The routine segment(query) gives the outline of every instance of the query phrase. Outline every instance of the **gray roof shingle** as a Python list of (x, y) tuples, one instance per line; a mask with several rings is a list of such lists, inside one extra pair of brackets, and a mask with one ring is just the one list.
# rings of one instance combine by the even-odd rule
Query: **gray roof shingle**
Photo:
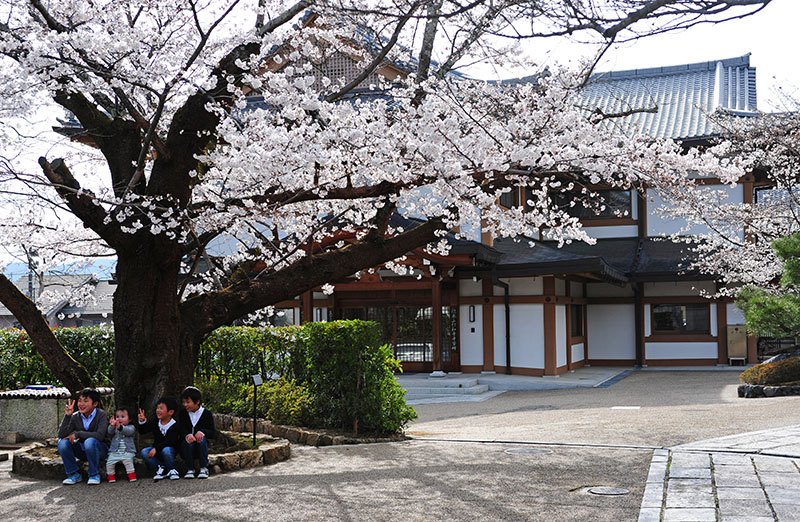
[[(715, 135), (715, 128), (706, 115), (721, 110), (743, 115), (752, 114), (757, 110), (756, 91), (756, 68), (750, 66), (750, 53), (736, 58), (674, 66), (593, 74), (588, 85), (582, 91), (577, 104), (588, 112), (598, 109), (607, 114), (633, 113), (623, 117), (610, 119), (604, 124), (617, 126), (627, 133), (638, 134), (642, 133), (653, 137), (686, 140), (706, 138)], [(647, 112), (655, 108), (656, 112)]]

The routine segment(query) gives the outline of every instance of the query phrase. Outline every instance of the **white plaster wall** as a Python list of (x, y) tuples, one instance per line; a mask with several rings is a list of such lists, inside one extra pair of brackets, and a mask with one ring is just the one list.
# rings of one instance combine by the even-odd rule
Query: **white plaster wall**
[(644, 336), (646, 337), (651, 335), (651, 304), (645, 304), (644, 307)]
[(301, 312), (301, 308), (299, 307), (295, 307), (294, 309), (292, 325), (299, 325), (300, 323)]
[(327, 322), (328, 314), (328, 307), (315, 307), (313, 310), (313, 322)]
[(571, 345), (571, 358), (572, 364), (583, 360), (585, 351), (583, 342), (578, 344)]
[[(506, 362), (506, 348), (505, 325), (505, 305), (493, 305), (493, 319), (494, 329), (493, 333), (494, 345), (494, 365), (501, 366), (505, 366)], [(514, 327), (512, 323), (511, 327)]]
[(710, 309), (710, 334), (716, 336), (718, 335), (718, 325), (717, 310), (716, 303), (709, 303)]
[(587, 283), (587, 297), (633, 297), (634, 293), (632, 287), (628, 285), (622, 287), (605, 283)]
[(566, 295), (566, 280), (558, 278), (556, 278), (555, 281), (555, 295), (559, 296), (563, 296)]
[(592, 359), (635, 359), (635, 341), (634, 304), (614, 305), (596, 305), (588, 304), (587, 309), (587, 334), (591, 342), (589, 344), (587, 358)]
[(461, 279), (459, 282), (459, 291), (461, 296), (482, 296), (482, 285), (481, 281), (474, 281), (470, 279)]
[(482, 318), (482, 306), (478, 305), (475, 306), (475, 322), (469, 322), (469, 305), (461, 305), (459, 308), (459, 337), (461, 354), (460, 355), (460, 361), (462, 365), (483, 365)]
[(556, 366), (561, 367), (567, 365), (566, 313), (566, 307), (562, 305), (556, 305)]
[[(541, 277), (521, 277), (519, 278), (512, 278), (506, 279), (502, 278), (500, 279), (510, 284), (510, 288), (509, 289), (510, 295), (542, 295), (543, 291), (543, 281)], [(502, 295), (502, 288), (495, 289), (495, 292), (500, 291), (500, 295)]]
[(671, 343), (664, 342), (662, 343), (645, 343), (646, 355), (646, 360), (673, 359), (717, 359), (718, 355), (718, 348), (717, 343), (713, 342), (683, 343)]
[[(648, 236), (652, 236), (667, 235), (679, 232), (686, 225), (685, 221), (678, 219), (664, 218), (659, 215), (657, 209), (665, 205), (663, 200), (654, 189), (647, 190), (648, 205), (647, 232)], [(743, 201), (743, 185), (740, 184), (735, 187), (724, 185), (705, 186), (704, 189), (709, 190), (724, 191), (726, 195), (726, 203), (741, 204)], [(702, 225), (695, 225), (687, 232), (701, 234), (710, 232), (709, 227)]]
[(727, 325), (741, 325), (745, 324), (745, 320), (744, 313), (733, 303), (727, 303), (726, 307), (727, 313)]
[(637, 225), (618, 225), (616, 226), (591, 226), (583, 227), (583, 229), (590, 237), (598, 239), (607, 238), (636, 237), (638, 234), (638, 229)]
[(570, 296), (575, 297), (583, 297), (583, 283), (571, 281), (570, 284)]
[(526, 368), (544, 369), (544, 339), (543, 304), (516, 304), (510, 306), (511, 336), (511, 366)]
[(645, 296), (653, 297), (664, 296), (698, 296), (702, 290), (713, 293), (716, 290), (715, 283), (711, 281), (698, 281), (684, 282), (676, 281), (674, 282), (644, 283), (643, 288)]

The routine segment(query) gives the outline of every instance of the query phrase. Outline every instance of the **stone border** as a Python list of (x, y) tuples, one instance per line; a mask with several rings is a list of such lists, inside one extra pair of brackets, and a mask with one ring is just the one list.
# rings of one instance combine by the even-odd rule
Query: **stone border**
[(789, 396), (800, 395), (800, 385), (780, 386), (755, 385), (747, 384), (739, 384), (737, 391), (739, 397), (748, 398), (774, 397), (781, 396)]
[[(215, 474), (268, 465), (289, 459), (291, 455), (291, 443), (286, 440), (263, 440), (267, 438), (261, 435), (263, 443), (256, 449), (209, 455), (209, 468)], [(58, 458), (51, 458), (30, 454), (29, 452), (45, 447), (45, 443), (32, 443), (26, 450), (13, 454), (12, 473), (31, 478), (45, 480), (61, 480), (65, 477), (62, 461)], [(139, 478), (150, 477), (152, 473), (141, 458), (137, 456), (134, 460), (135, 470)], [(101, 478), (105, 480), (105, 466), (101, 466)], [(122, 483), (128, 479), (122, 478)]]
[[(408, 438), (402, 434), (385, 437), (357, 437), (341, 435), (331, 431), (311, 429), (285, 425), (278, 425), (262, 419), (256, 419), (256, 433), (265, 434), (278, 438), (286, 439), (293, 443), (315, 446), (327, 446), (336, 445), (402, 441)], [(241, 433), (253, 433), (253, 419), (224, 414), (214, 414), (215, 425), (218, 429)]]

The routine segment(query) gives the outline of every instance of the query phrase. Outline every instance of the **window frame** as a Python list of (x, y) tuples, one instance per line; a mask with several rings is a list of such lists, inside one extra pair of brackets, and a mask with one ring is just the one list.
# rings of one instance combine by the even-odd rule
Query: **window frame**
[[(650, 303), (650, 330), (651, 336), (711, 336), (711, 306), (707, 303), (688, 302), (676, 303), (657, 303)], [(704, 330), (688, 330), (684, 329), (666, 330), (656, 330), (656, 307), (660, 306), (677, 308), (678, 307), (690, 307), (697, 308), (702, 307), (706, 313)]]

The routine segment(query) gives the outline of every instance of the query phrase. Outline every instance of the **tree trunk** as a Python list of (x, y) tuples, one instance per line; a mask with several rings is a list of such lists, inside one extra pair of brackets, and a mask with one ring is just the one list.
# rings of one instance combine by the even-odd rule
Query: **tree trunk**
[(180, 316), (178, 312), (178, 277), (180, 262), (180, 251), (177, 246), (150, 237), (136, 252), (119, 254), (117, 266), (118, 286), (114, 294), (113, 309), (116, 355), (114, 365), (115, 398), (118, 404), (146, 410), (148, 416), (152, 416), (158, 398), (166, 395), (176, 397), (184, 386), (192, 384), (195, 362), (186, 349), (187, 343), (182, 341)]
[(55, 337), (47, 322), (33, 302), (24, 294), (4, 275), (0, 273), (0, 300), (14, 315), (28, 334), (36, 350), (56, 377), (69, 389), (74, 392), (92, 385), (91, 377), (85, 368), (65, 351), (63, 347)]

